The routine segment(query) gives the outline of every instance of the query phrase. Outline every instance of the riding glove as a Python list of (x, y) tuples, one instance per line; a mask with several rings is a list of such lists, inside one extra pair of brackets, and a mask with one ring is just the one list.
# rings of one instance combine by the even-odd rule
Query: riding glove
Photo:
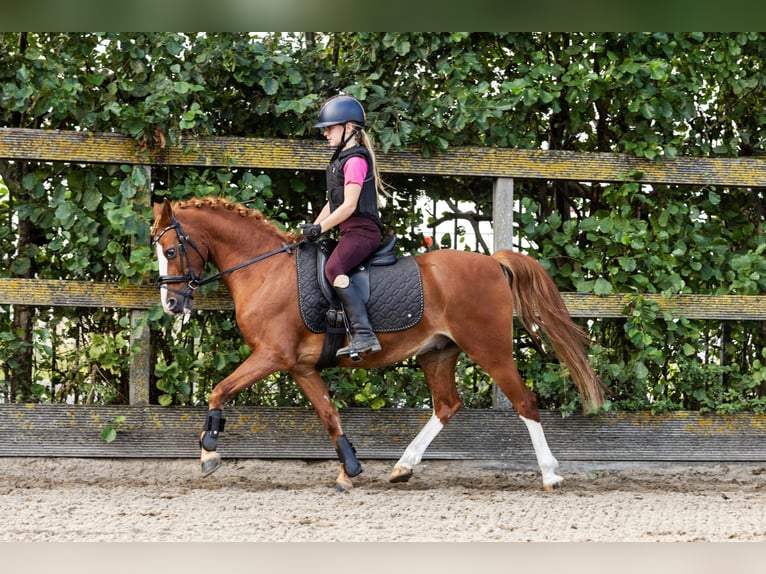
[(310, 242), (315, 242), (320, 236), (322, 232), (321, 225), (315, 224), (305, 224), (301, 226), (302, 232), (305, 238)]

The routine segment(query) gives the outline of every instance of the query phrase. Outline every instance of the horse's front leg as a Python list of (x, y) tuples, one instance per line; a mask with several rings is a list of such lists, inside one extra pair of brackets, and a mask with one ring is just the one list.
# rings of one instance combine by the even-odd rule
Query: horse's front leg
[(362, 473), (362, 466), (357, 458), (355, 449), (344, 433), (341, 425), (339, 415), (329, 396), (329, 392), (323, 380), (317, 371), (312, 367), (302, 367), (298, 366), (288, 371), (301, 388), (304, 394), (313, 406), (324, 427), (333, 441), (336, 452), (341, 463), (340, 472), (335, 483), (335, 488), (341, 491), (349, 490), (353, 485), (350, 479)]
[(283, 367), (275, 358), (266, 353), (253, 353), (230, 375), (217, 384), (210, 396), (207, 422), (205, 428), (200, 436), (201, 468), (203, 476), (208, 476), (218, 469), (222, 463), (221, 455), (217, 451), (219, 437), (225, 426), (225, 419), (223, 415), (223, 407), (229, 399), (239, 392), (272, 373)]

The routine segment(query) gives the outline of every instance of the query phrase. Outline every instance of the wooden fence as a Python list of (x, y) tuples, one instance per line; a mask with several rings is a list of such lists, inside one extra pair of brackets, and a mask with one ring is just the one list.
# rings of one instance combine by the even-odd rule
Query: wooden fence
[[(766, 160), (745, 158), (678, 158), (655, 162), (624, 155), (469, 147), (452, 149), (438, 157), (424, 158), (414, 150), (378, 154), (381, 172), (493, 178), (494, 249), (512, 247), (514, 179), (529, 179), (621, 182), (630, 174), (641, 173), (641, 183), (757, 187), (766, 187)], [(150, 372), (149, 334), (145, 329), (138, 343), (147, 352), (135, 356), (131, 362), (130, 404), (122, 407), (51, 405), (0, 405), (0, 456), (197, 456), (196, 440), (206, 412), (199, 408), (165, 408), (148, 405)], [(593, 418), (574, 416), (563, 419), (555, 413), (542, 414), (551, 446), (561, 460), (766, 461), (766, 417), (759, 415), (703, 415), (696, 413), (652, 416), (641, 413), (612, 413)], [(0, 157), (15, 160), (160, 166), (213, 166), (322, 171), (328, 158), (325, 144), (316, 141), (224, 137), (187, 140), (160, 150), (141, 150), (131, 138), (116, 134), (0, 128)], [(322, 458), (335, 456), (314, 412), (304, 409), (227, 409), (227, 435), (221, 450), (225, 456)], [(503, 403), (494, 409), (466, 410), (458, 414), (426, 455), (432, 458), (492, 458), (532, 460), (529, 438)], [(123, 288), (110, 283), (0, 279), (0, 303), (39, 306), (104, 307), (131, 309), (134, 322), (158, 302), (158, 290), (153, 284)], [(396, 458), (431, 413), (415, 409), (384, 410), (348, 409), (342, 413), (344, 424), (363, 458)], [(674, 316), (710, 320), (766, 320), (766, 295), (746, 296), (676, 295), (645, 295)], [(622, 318), (631, 296), (563, 293), (572, 317)], [(217, 292), (197, 300), (196, 309), (234, 309), (228, 294)], [(99, 431), (118, 415), (127, 417), (113, 444), (99, 442)]]

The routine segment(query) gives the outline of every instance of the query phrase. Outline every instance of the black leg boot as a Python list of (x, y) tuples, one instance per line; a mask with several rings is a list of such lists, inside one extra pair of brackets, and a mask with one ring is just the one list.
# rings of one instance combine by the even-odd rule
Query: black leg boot
[(340, 358), (350, 357), (354, 360), (361, 360), (360, 353), (373, 353), (381, 350), (381, 346), (370, 324), (365, 303), (357, 294), (346, 275), (341, 275), (336, 278), (333, 286), (341, 302), (351, 328), (351, 339), (348, 345), (338, 350), (336, 356)]

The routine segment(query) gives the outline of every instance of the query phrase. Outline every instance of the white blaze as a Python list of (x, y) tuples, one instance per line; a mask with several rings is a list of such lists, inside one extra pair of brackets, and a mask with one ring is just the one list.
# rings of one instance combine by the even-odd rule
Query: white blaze
[[(158, 242), (156, 248), (158, 263), (160, 277), (168, 275), (168, 261), (164, 254), (162, 247)], [(167, 285), (160, 285), (161, 298), (161, 302), (165, 311), (170, 312), (167, 305)]]

